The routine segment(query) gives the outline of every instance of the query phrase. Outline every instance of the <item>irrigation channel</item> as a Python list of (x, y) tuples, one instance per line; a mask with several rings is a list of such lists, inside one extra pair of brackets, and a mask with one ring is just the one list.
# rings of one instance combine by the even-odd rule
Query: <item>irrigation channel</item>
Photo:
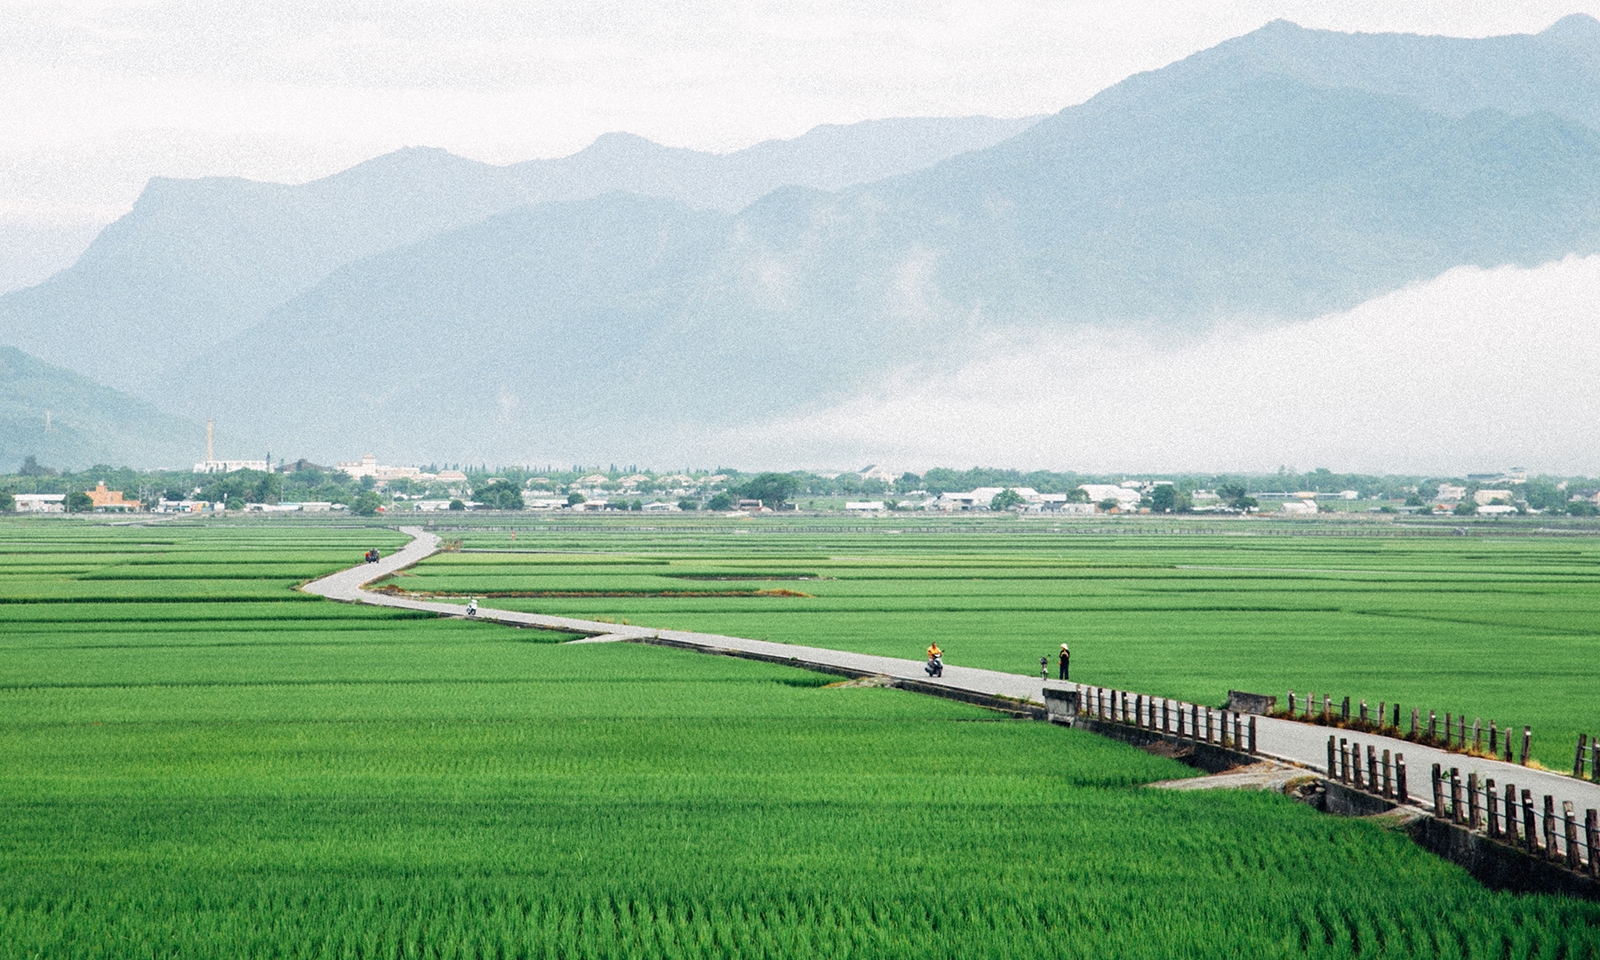
[[(1346, 807), (1371, 812), (1400, 806), (1431, 815), (1437, 829), (1428, 845), (1454, 859), (1469, 860), (1523, 850), (1541, 864), (1560, 865), (1591, 878), (1580, 890), (1593, 896), (1600, 886), (1596, 809), (1600, 807), (1600, 783), (1513, 763), (1443, 750), (1403, 739), (1280, 718), (1233, 712), (1126, 691), (946, 664), (941, 678), (927, 677), (922, 660), (901, 659), (728, 636), (651, 628), (479, 607), (475, 619), (517, 627), (555, 630), (583, 635), (573, 643), (639, 642), (780, 663), (852, 677), (885, 677), (904, 688), (1044, 718), (1072, 703), (1072, 719), (1135, 743), (1160, 738), (1222, 747), (1319, 774), (1352, 800)], [(374, 563), (364, 563), (306, 584), (302, 590), (330, 599), (465, 617), (463, 605), (368, 592), (364, 586), (421, 561), (439, 550), (441, 538), (418, 527), (400, 527), (412, 540), (404, 548)]]

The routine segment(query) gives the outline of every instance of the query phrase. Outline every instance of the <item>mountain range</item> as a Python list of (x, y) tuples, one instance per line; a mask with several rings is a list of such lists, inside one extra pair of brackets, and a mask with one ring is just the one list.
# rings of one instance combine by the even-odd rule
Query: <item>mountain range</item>
[[(153, 181), (130, 215), (107, 229), (76, 265), (37, 287), (0, 297), (0, 338), (19, 343), (29, 329), (60, 330), (41, 355), (193, 419), (215, 413), (261, 447), (325, 457), (371, 447), (392, 458), (512, 460), (536, 454), (686, 456), (706, 431), (796, 414), (907, 368), (938, 378), (976, 345), (1022, 334), (1070, 339), (1096, 329), (1181, 341), (1224, 321), (1264, 328), (1336, 311), (1462, 265), (1534, 264), (1600, 250), (1600, 23), (1580, 14), (1535, 35), (1476, 39), (1315, 32), (1282, 21), (1117, 85), (1041, 121), (894, 121), (814, 131), (806, 137), (716, 158), (613, 134), (567, 160), (490, 168), (437, 151), (402, 151), (299, 188), (228, 180)], [(130, 334), (115, 351), (94, 339), (106, 327)]]
[(196, 460), (197, 445), (203, 455), (204, 427), (167, 414), (151, 405), (72, 372), (46, 364), (14, 347), (0, 347), (0, 471), (14, 471), (29, 454), (46, 466), (80, 470), (93, 465), (119, 466), (128, 464), (185, 469)]

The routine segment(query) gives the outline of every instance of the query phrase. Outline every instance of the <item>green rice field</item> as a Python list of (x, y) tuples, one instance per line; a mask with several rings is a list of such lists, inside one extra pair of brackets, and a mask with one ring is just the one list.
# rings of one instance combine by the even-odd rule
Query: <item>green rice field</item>
[(915, 658), (935, 639), (951, 663), (1037, 675), (1039, 659), (1067, 641), (1073, 652), (1073, 680), (1220, 705), (1231, 688), (1286, 696), (1288, 690), (1393, 703), (1452, 713), (1534, 728), (1534, 755), (1550, 767), (1570, 769), (1576, 735), (1600, 731), (1600, 537), (1410, 536), (1086, 535), (1015, 523), (974, 524), (964, 532), (919, 533), (894, 523), (859, 533), (806, 532), (805, 526), (733, 522), (721, 529), (661, 527), (648, 533), (601, 527), (574, 533), (526, 528), (514, 542), (507, 531), (467, 533), (464, 552), (437, 555), (392, 583), (410, 590), (494, 596), (496, 606)]
[[(1368, 822), (1330, 818), (1278, 796), (1240, 792), (1176, 793), (1139, 786), (1194, 771), (1106, 739), (896, 690), (830, 685), (832, 678), (765, 664), (629, 644), (562, 645), (562, 635), (319, 601), (292, 588), (402, 540), (392, 531), (291, 522), (172, 522), (145, 527), (17, 519), (0, 527), (0, 957), (572, 957), (1600, 957), (1600, 904), (1490, 891), (1401, 836)], [(921, 570), (937, 556), (869, 550), (866, 541), (787, 543), (652, 542), (619, 530), (614, 538), (540, 541), (562, 553), (504, 557), (466, 553), (426, 562), (408, 582), (539, 583), (613, 592), (653, 586), (668, 553), (689, 573)], [(813, 597), (549, 598), (567, 609), (782, 636), (801, 622), (785, 604), (834, 604), (832, 586), (879, 589), (877, 622), (921, 643), (905, 581), (840, 578), (780, 584)], [(986, 585), (991, 619), (1010, 588), (1020, 627), (1045, 622), (1030, 595), (1050, 596), (1048, 579), (984, 580), (995, 545), (949, 558), (969, 578), (929, 581)], [(957, 638), (946, 609), (974, 601), (926, 592), (924, 622)], [(985, 654), (1003, 662), (1006, 641), (994, 630)], [(1022, 573), (1042, 559), (1018, 553)], [(849, 643), (876, 635), (863, 623)]]

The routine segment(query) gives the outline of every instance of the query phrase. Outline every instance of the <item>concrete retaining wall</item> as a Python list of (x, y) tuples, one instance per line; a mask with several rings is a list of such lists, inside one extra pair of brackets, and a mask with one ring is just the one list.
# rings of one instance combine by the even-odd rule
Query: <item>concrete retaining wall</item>
[(1486, 886), (1510, 891), (1565, 895), (1592, 900), (1600, 900), (1600, 881), (1575, 873), (1525, 850), (1470, 831), (1464, 827), (1431, 817), (1423, 817), (1410, 826), (1411, 835), (1417, 843), (1435, 854), (1460, 865)]
[(1259, 762), (1263, 759), (1240, 751), (1218, 745), (1201, 742), (1117, 722), (1107, 721), (1080, 715), (1073, 726), (1136, 746), (1142, 747), (1157, 743), (1165, 743), (1171, 746), (1174, 755), (1183, 762), (1209, 773), (1215, 773)]

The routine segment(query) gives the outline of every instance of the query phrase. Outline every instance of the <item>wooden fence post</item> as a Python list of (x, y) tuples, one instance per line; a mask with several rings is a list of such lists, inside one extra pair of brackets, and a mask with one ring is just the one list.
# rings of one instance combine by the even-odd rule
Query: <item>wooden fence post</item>
[(1350, 696), (1345, 696), (1342, 701), (1341, 708), (1341, 719), (1348, 721), (1350, 718)]
[(1566, 866), (1575, 871), (1580, 870), (1582, 865), (1578, 848), (1578, 837), (1574, 806), (1571, 801), (1564, 801), (1562, 807), (1566, 860)]
[(1296, 702), (1294, 690), (1290, 689), (1287, 692), (1287, 701), (1288, 707), (1287, 712), (1290, 717), (1294, 716), (1296, 712)]
[(1358, 789), (1364, 789), (1364, 780), (1361, 757), (1361, 749), (1359, 743), (1353, 742), (1350, 745), (1350, 763), (1351, 783)]
[(1191, 704), (1191, 739), (1200, 740), (1200, 707), (1196, 704)]
[(1441, 767), (1438, 762), (1431, 765), (1431, 773), (1430, 777), (1434, 810), (1434, 817), (1441, 819), (1445, 818), (1441, 772)]
[(1521, 791), (1522, 803), (1524, 841), (1528, 853), (1532, 854), (1538, 851), (1538, 830), (1531, 790), (1524, 789)]
[(1482, 752), (1482, 727), (1481, 718), (1475, 718), (1473, 727), (1474, 751), (1480, 753)]
[(1419, 713), (1418, 708), (1414, 707), (1411, 712), (1410, 734), (1414, 737), (1418, 735)]
[(1325, 721), (1331, 719), (1331, 696), (1324, 693), (1322, 704), (1322, 716)]
[(1524, 726), (1521, 751), (1520, 756), (1520, 765), (1526, 766), (1528, 762), (1529, 754), (1531, 743), (1531, 727)]
[(1437, 740), (1437, 716), (1434, 710), (1429, 710), (1428, 737), (1431, 740)]
[(1368, 708), (1367, 703), (1363, 698), (1359, 703), (1359, 719), (1364, 722), (1368, 721)]
[(1593, 808), (1586, 809), (1585, 820), (1586, 837), (1589, 856), (1588, 868), (1591, 875), (1600, 879), (1600, 812)]
[(1249, 748), (1248, 752), (1252, 755), (1257, 754), (1257, 721), (1256, 716), (1252, 714), (1249, 719)]
[(1512, 728), (1507, 728), (1504, 733), (1504, 762), (1509, 763), (1514, 763)]
[(1489, 725), (1490, 735), (1490, 746), (1489, 753), (1492, 755), (1498, 755), (1498, 733), (1496, 723), (1492, 718)]
[(1215, 743), (1215, 735), (1214, 711), (1208, 706), (1205, 713), (1205, 739), (1207, 743)]
[(1574, 766), (1573, 777), (1581, 779), (1583, 775), (1584, 755), (1587, 744), (1587, 734), (1580, 733), (1578, 739)]
[(1591, 736), (1590, 745), (1590, 780), (1596, 782), (1600, 782), (1600, 736)]
[(1330, 779), (1337, 779), (1336, 752), (1336, 741), (1334, 735), (1329, 735), (1327, 745), (1327, 756), (1328, 762), (1327, 771)]
[(1373, 745), (1369, 744), (1367, 748), (1368, 790), (1374, 793), (1379, 793), (1379, 782), (1376, 749)]
[(1446, 711), (1444, 725), (1444, 745), (1446, 749), (1450, 748), (1452, 735), (1452, 717), (1450, 713)]
[(1473, 772), (1468, 775), (1466, 787), (1468, 804), (1468, 824), (1470, 829), (1475, 831), (1481, 826), (1481, 809), (1478, 793), (1479, 789), (1477, 773)]
[(1554, 801), (1551, 795), (1545, 794), (1543, 808), (1543, 835), (1546, 857), (1553, 859), (1559, 856), (1556, 838), (1557, 834)]
[(1518, 823), (1517, 790), (1514, 784), (1508, 783), (1505, 788), (1504, 794), (1505, 804), (1505, 827), (1504, 836), (1510, 843), (1515, 843), (1518, 838)]
[(1387, 703), (1381, 700), (1375, 719), (1380, 731), (1384, 728), (1387, 715), (1386, 711)]
[(1383, 775), (1382, 786), (1382, 796), (1387, 799), (1393, 799), (1392, 759), (1390, 750), (1385, 749), (1382, 754), (1382, 771)]
[(1465, 716), (1463, 712), (1458, 718), (1457, 744), (1463, 751), (1466, 747), (1466, 731)]
[(1392, 727), (1398, 732), (1400, 728), (1401, 718), (1401, 705), (1397, 701), (1393, 706), (1393, 720)]
[(1495, 782), (1493, 778), (1488, 778), (1484, 784), (1484, 788), (1486, 803), (1487, 834), (1492, 838), (1498, 838), (1501, 834), (1499, 818), (1499, 799), (1495, 791)]
[(1339, 743), (1339, 780), (1344, 783), (1350, 783), (1349, 766), (1349, 757), (1348, 740), (1345, 738), (1340, 738)]
[(1396, 798), (1399, 803), (1405, 804), (1410, 802), (1408, 793), (1406, 765), (1402, 754), (1396, 753), (1395, 758), (1396, 788)]
[(1450, 772), (1451, 821), (1458, 824), (1462, 823), (1465, 818), (1465, 812), (1462, 801), (1462, 783), (1460, 777), (1459, 768), (1451, 767)]

